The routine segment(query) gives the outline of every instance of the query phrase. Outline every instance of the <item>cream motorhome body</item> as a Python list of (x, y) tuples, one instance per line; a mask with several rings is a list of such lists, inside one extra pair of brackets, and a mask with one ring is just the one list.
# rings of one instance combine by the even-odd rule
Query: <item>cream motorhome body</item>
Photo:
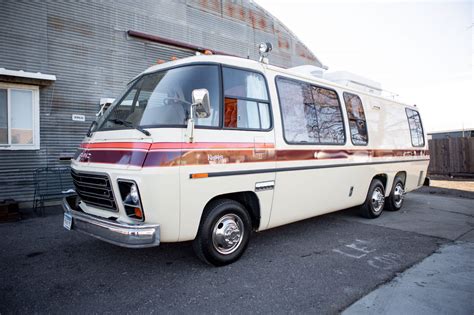
[(150, 247), (165, 242), (193, 241), (198, 257), (214, 265), (228, 264), (239, 258), (245, 249), (252, 231), (260, 231), (326, 213), (360, 205), (362, 215), (369, 218), (378, 218), (383, 209), (396, 210), (401, 209), (404, 194), (423, 184), (429, 161), (425, 138), (417, 108), (300, 73), (291, 69), (284, 69), (245, 59), (222, 56), (196, 56), (151, 67), (132, 81), (125, 92), (93, 126), (81, 145), (72, 163), (72, 174), (78, 195), (64, 200), (65, 228), (81, 231), (108, 242), (127, 247)]

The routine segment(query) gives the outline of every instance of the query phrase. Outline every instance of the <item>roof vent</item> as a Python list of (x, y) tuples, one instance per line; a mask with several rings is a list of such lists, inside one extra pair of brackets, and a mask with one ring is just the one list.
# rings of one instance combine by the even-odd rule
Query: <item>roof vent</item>
[(382, 87), (380, 83), (361, 76), (355, 74), (350, 72), (342, 71), (336, 71), (332, 72), (324, 73), (323, 78), (325, 79), (339, 84), (345, 86), (362, 91), (378, 95), (382, 95)]
[(290, 70), (297, 73), (309, 76), (311, 76), (319, 78), (323, 78), (325, 69), (323, 68), (312, 65), (301, 65), (303, 66), (298, 66), (290, 68), (288, 69)]

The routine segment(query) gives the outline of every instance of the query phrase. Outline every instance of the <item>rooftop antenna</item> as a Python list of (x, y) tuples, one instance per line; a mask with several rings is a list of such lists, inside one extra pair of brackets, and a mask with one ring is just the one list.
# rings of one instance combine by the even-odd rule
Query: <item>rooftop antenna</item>
[(268, 42), (261, 42), (258, 47), (259, 51), (260, 59), (259, 57), (259, 62), (267, 64), (269, 63), (268, 57), (267, 57), (269, 53), (272, 49), (272, 44)]

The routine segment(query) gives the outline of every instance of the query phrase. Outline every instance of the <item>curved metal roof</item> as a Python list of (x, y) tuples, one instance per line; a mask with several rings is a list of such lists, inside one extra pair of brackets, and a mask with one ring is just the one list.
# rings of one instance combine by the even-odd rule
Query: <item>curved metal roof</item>
[(267, 11), (252, 1), (246, 0), (175, 0), (177, 1), (149, 2), (149, 11), (136, 13), (144, 14), (150, 18), (150, 24), (136, 23), (141, 26), (133, 29), (137, 31), (167, 38), (216, 51), (220, 51), (236, 56), (258, 60), (258, 44), (262, 42), (272, 42), (273, 50), (270, 56), (270, 62), (275, 65), (283, 67), (291, 67), (306, 64), (311, 64), (317, 66), (322, 66), (319, 60), (285, 25)]

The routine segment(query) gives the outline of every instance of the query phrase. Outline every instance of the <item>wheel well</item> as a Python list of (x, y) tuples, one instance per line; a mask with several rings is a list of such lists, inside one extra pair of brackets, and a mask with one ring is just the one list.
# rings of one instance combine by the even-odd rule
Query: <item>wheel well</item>
[(396, 177), (399, 177), (402, 181), (404, 186), (406, 183), (406, 171), (400, 171), (395, 175), (394, 179), (394, 181)]
[(373, 179), (377, 179), (381, 181), (385, 191), (386, 188), (387, 186), (387, 175), (385, 174), (378, 174), (374, 176)]
[(209, 200), (206, 206), (213, 201), (219, 199), (230, 199), (238, 202), (242, 204), (247, 210), (251, 218), (252, 224), (252, 228), (255, 230), (259, 228), (260, 224), (260, 207), (259, 200), (255, 192), (249, 191), (239, 192), (224, 194), (216, 196)]

